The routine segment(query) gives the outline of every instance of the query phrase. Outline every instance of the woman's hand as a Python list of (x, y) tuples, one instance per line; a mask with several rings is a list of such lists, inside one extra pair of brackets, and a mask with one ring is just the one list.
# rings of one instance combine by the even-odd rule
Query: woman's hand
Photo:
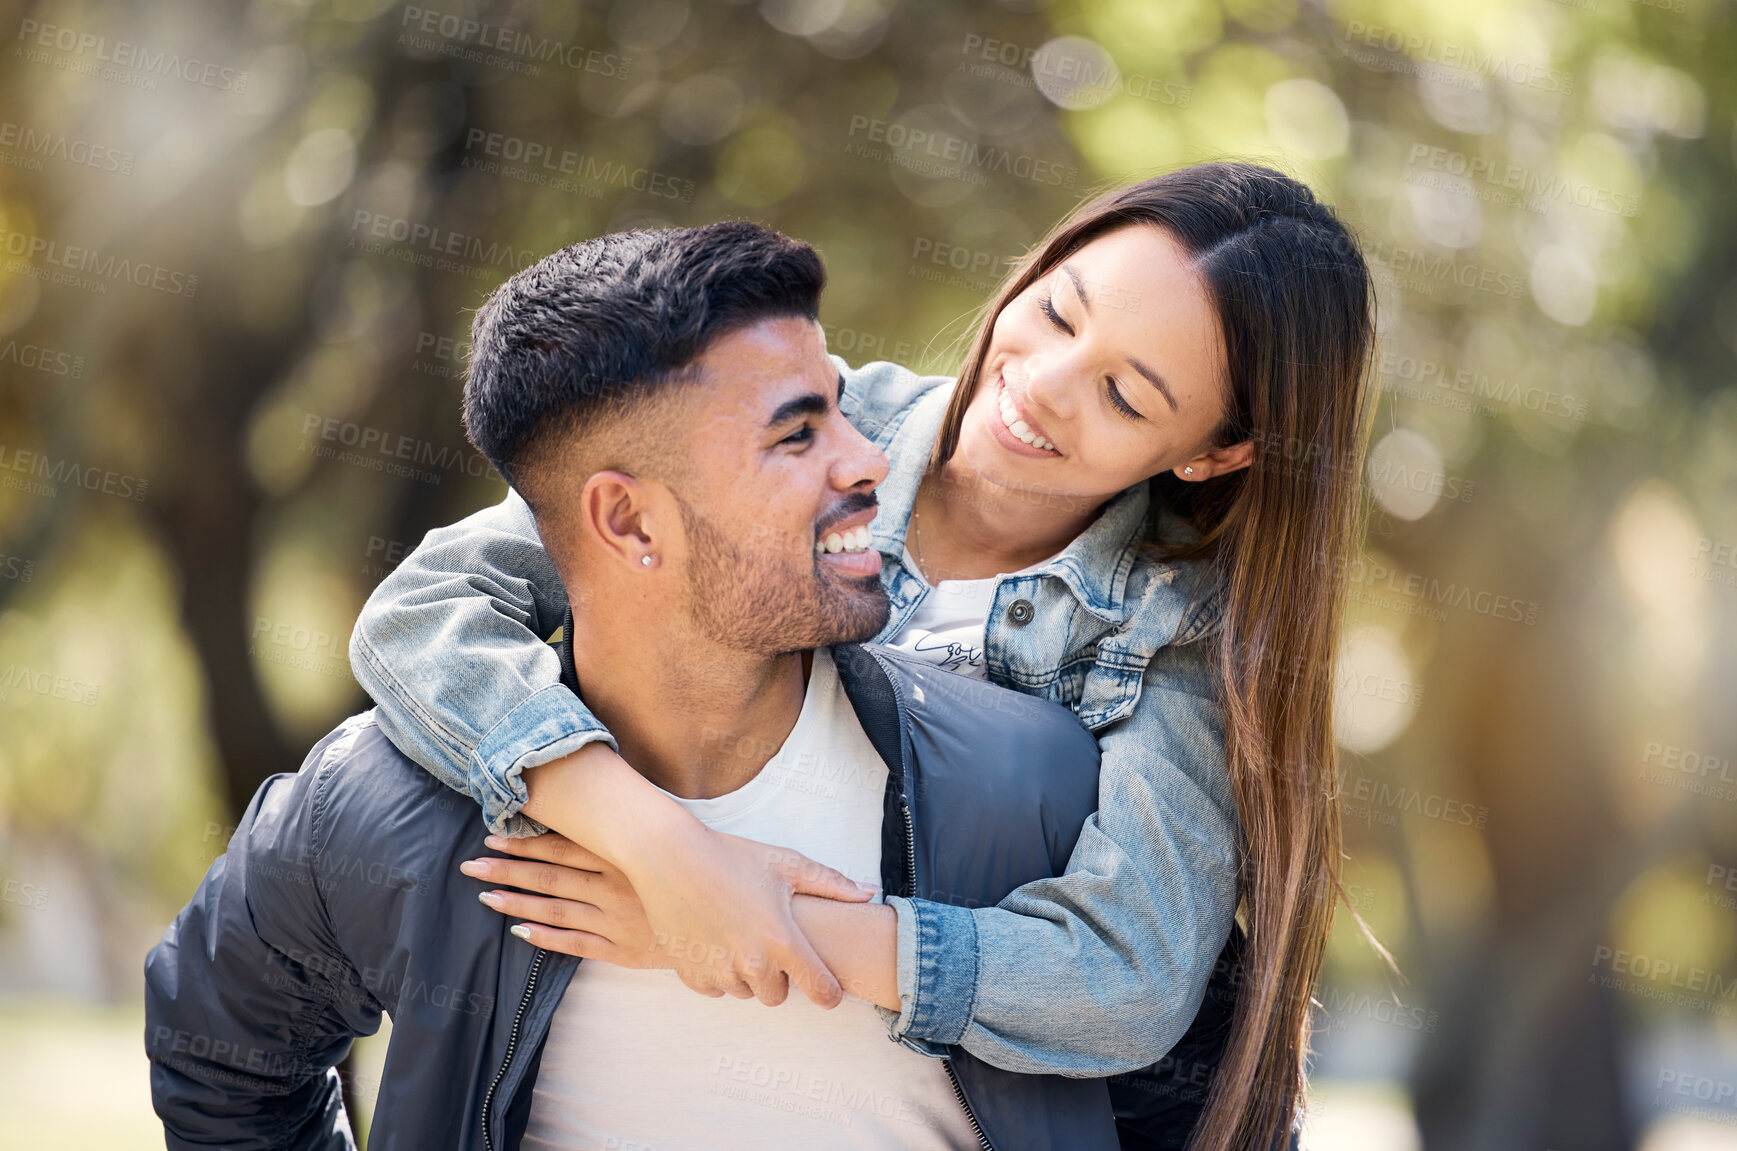
[(748, 993), (773, 1006), (784, 1002), (793, 983), (817, 1006), (830, 1009), (842, 1000), (844, 989), (794, 920), (792, 896), (802, 894), (857, 904), (872, 899), (875, 888), (862, 886), (801, 853), (712, 830), (695, 820), (691, 829), (659, 840), (657, 852), (639, 852), (635, 881), (660, 944), (691, 966), (683, 974), (684, 982), (699, 991), (696, 978), (743, 998)]
[(632, 968), (673, 967), (673, 962), (659, 962), (659, 949), (636, 893), (620, 870), (586, 849), (553, 832), (518, 840), (491, 836), (485, 841), (490, 848), (518, 858), (481, 858), (460, 863), (460, 871), (472, 877), (524, 891), (493, 890), (478, 896), (486, 905), (511, 917), (526, 920), (525, 931), (514, 930), (536, 946)]
[[(796, 924), (791, 908), (792, 895), (803, 894), (845, 902), (866, 902), (875, 892), (798, 853), (713, 831), (655, 787), (600, 740), (565, 758), (525, 771), (530, 798), (524, 813), (595, 850), (588, 858), (614, 863), (637, 892), (654, 939), (687, 985), (708, 994), (754, 995), (769, 1006), (784, 1002), (793, 983), (822, 1008), (834, 1007), (843, 997), (838, 981)], [(544, 838), (511, 841), (523, 847)]]
[[(555, 833), (524, 839), (488, 838), (488, 847), (519, 858), (467, 860), (459, 869), (469, 876), (523, 891), (490, 891), (481, 896), (486, 905), (525, 922), (521, 935), (536, 946), (632, 968), (671, 968), (693, 989), (709, 996), (758, 997), (770, 1006), (787, 999), (790, 980), (785, 973), (798, 965), (793, 955), (784, 969), (692, 934), (655, 932), (637, 892), (618, 867)], [(829, 999), (797, 981), (817, 1006), (832, 1007), (843, 997), (836, 980), (791, 919), (790, 898), (819, 872), (840, 882), (843, 877), (798, 853), (706, 830), (718, 842), (688, 845), (702, 853), (715, 848), (715, 863), (695, 865), (724, 901), (704, 908), (726, 932), (749, 938), (752, 932), (743, 918), (769, 902), (788, 919), (788, 927), (835, 990)], [(694, 884), (685, 882), (671, 896), (677, 914), (692, 910), (686, 898)]]

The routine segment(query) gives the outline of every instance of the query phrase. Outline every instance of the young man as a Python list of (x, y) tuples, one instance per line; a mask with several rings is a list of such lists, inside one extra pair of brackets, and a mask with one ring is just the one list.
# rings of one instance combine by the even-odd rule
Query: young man
[[(792, 850), (891, 892), (954, 902), (991, 904), (1025, 881), (1060, 873), (1096, 797), (1096, 744), (1065, 709), (854, 642), (877, 634), (888, 612), (872, 548), (817, 549), (832, 532), (852, 541), (872, 518), (886, 460), (839, 415), (837, 380), (815, 320), (823, 274), (813, 249), (752, 225), (735, 223), (587, 240), (513, 276), (477, 314), (465, 416), (471, 436), (533, 508), (538, 530), (573, 597), (562, 650), (565, 679), (609, 726), (631, 762), (711, 827)], [(693, 994), (672, 971), (680, 946), (640, 950), (632, 963), (584, 962), (527, 944), (477, 898), (490, 889), (458, 868), (484, 851), (481, 813), (397, 752), (365, 712), (318, 743), (299, 773), (266, 781), (195, 896), (147, 959), (147, 1041), (154, 1099), (171, 1147), (350, 1147), (335, 1068), (354, 1038), (395, 1022), (369, 1144), (373, 1148), (1002, 1147), (1115, 1148), (1118, 1137), (1106, 1082), (1002, 1072), (953, 1047), (941, 1059), (889, 1039), (871, 1003), (852, 998), (827, 1011), (797, 995), (780, 1007)], [(893, 914), (886, 906), (810, 900), (804, 914), (836, 940)], [(1133, 1110), (1185, 1135), (1188, 1088), (1153, 1078)], [(1177, 1076), (1214, 1059), (1220, 1018), (1178, 1047)], [(818, 764), (835, 787), (804, 786)]]

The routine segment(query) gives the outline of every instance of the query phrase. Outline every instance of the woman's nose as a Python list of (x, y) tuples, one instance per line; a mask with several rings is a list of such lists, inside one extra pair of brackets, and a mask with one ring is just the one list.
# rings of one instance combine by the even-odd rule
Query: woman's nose
[(1030, 402), (1064, 418), (1071, 416), (1074, 404), (1070, 380), (1078, 371), (1077, 367), (1069, 363), (1067, 356), (1047, 355), (1029, 358), (1021, 367), (1023, 384), (1010, 380)]

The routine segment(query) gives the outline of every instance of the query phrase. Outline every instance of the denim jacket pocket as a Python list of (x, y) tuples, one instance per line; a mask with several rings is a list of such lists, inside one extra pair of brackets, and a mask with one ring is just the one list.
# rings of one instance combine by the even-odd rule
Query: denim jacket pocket
[(1107, 642), (1100, 649), (1098, 661), (1086, 675), (1081, 696), (1075, 711), (1082, 724), (1092, 731), (1132, 715), (1140, 697), (1144, 674), (1152, 653), (1139, 654), (1116, 650)]
[(1189, 614), (1187, 601), (1173, 593), (1178, 570), (1173, 567), (1157, 567), (1136, 573), (1126, 593), (1140, 599), (1126, 620), (1098, 642), (1094, 667), (1087, 673), (1075, 712), (1086, 727), (1094, 731), (1131, 715), (1141, 696), (1145, 672), (1159, 648), (1175, 641), (1178, 627)]

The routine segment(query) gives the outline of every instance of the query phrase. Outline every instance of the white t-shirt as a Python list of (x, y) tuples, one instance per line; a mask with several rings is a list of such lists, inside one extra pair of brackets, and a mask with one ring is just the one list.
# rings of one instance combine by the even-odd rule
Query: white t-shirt
[[(987, 615), (994, 597), (998, 576), (980, 579), (942, 580), (934, 583), (931, 590), (903, 627), (886, 641), (886, 645), (910, 652), (943, 668), (987, 680), (984, 653)], [(1046, 559), (1010, 574), (1026, 574), (1051, 562)], [(906, 562), (915, 570), (919, 570), (907, 549)]]
[[(754, 1000), (708, 999), (686, 988), (673, 972), (631, 970), (589, 959), (580, 964), (553, 1017), (531, 1103), (525, 1151), (581, 1148), (635, 1151), (789, 1148), (962, 1149), (979, 1145), (942, 1063), (892, 1041), (872, 1004), (850, 997), (832, 1011), (821, 1011), (794, 988), (785, 1004), (771, 1009)], [(797, 850), (856, 879), (879, 884), (882, 812), (886, 767), (863, 732), (825, 648), (815, 651), (805, 700), (796, 725), (780, 749), (751, 782), (726, 795), (704, 800), (673, 798), (714, 829)]]

